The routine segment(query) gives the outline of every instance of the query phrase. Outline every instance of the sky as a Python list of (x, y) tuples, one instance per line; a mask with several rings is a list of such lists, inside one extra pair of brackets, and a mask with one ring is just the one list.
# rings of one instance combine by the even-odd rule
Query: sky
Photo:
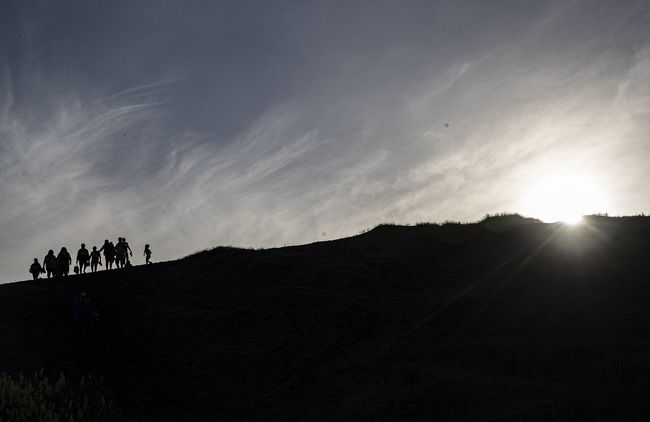
[(537, 196), (534, 186), (556, 179), (586, 180), (597, 199), (579, 210), (626, 216), (650, 211), (650, 1), (473, 1), (401, 0), (265, 1), (118, 0), (108, 1), (2, 0), (0, 10), (0, 282), (27, 279), (30, 262), (64, 246), (75, 253), (80, 243), (101, 246), (103, 240), (126, 236), (134, 251), (134, 264), (141, 264), (143, 244), (150, 243), (154, 261), (173, 260), (203, 249), (223, 245), (259, 248), (314, 242), (353, 235), (379, 224), (478, 220), (487, 213), (518, 212), (537, 217), (536, 210), (559, 207), (572, 193), (561, 197)]

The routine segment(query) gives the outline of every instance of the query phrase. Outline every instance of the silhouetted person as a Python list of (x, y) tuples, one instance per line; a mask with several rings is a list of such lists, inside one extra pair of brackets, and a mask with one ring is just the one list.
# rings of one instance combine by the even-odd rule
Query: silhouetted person
[(90, 254), (90, 260), (91, 272), (94, 272), (93, 273), (97, 271), (97, 267), (98, 265), (102, 265), (101, 259), (101, 255), (96, 246), (93, 246), (93, 250)]
[(81, 340), (85, 339), (90, 331), (91, 320), (96, 314), (93, 307), (92, 300), (87, 296), (85, 292), (81, 292), (80, 295), (73, 300), (72, 307), (73, 316), (77, 322), (79, 336)]
[(56, 271), (57, 276), (66, 276), (69, 274), (70, 266), (72, 263), (71, 257), (66, 248), (63, 246), (61, 250), (57, 256)]
[[(133, 256), (132, 251), (125, 237), (122, 237), (122, 242), (123, 242), (125, 246), (125, 255), (127, 263), (131, 260), (129, 260), (129, 256), (131, 257)], [(128, 256), (126, 253), (126, 252), (128, 252)]]
[(54, 254), (53, 250), (49, 250), (47, 255), (44, 258), (44, 260), (43, 265), (45, 269), (47, 274), (47, 278), (49, 278), (56, 275), (56, 267), (57, 259), (55, 255)]
[(106, 269), (112, 269), (112, 266), (115, 259), (115, 248), (112, 242), (111, 241), (110, 243), (108, 239), (106, 239), (102, 248), (100, 248), (99, 252), (104, 252), (104, 255), (106, 263), (107, 264)]
[(31, 265), (29, 271), (32, 275), (33, 276), (33, 280), (37, 280), (43, 270), (37, 258), (34, 258), (34, 262)]
[(82, 242), (81, 247), (78, 251), (76, 259), (76, 263), (78, 263), (79, 267), (80, 273), (85, 273), (86, 269), (89, 264), (90, 256), (89, 252), (86, 248), (84, 242), (83, 244)]
[(121, 268), (125, 267), (127, 251), (126, 245), (123, 238), (119, 236), (118, 242), (115, 246), (116, 267)]
[(145, 246), (143, 255), (146, 257), (146, 264), (151, 264), (150, 257), (151, 259), (152, 252), (151, 252), (149, 244), (146, 244)]

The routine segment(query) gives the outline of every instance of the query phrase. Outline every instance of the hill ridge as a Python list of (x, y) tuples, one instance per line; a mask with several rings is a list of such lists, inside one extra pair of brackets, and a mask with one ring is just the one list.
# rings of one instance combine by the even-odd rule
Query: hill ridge
[[(569, 414), (590, 418), (634, 418), (649, 409), (634, 397), (645, 390), (650, 368), (646, 362), (645, 328), (650, 321), (647, 249), (650, 241), (650, 218), (587, 217), (582, 226), (539, 223), (493, 228), (484, 223), (461, 225), (380, 226), (363, 234), (339, 240), (261, 250), (218, 247), (173, 261), (46, 281), (10, 283), (0, 286), (0, 368), (14, 374), (43, 370), (54, 378), (61, 370), (72, 378), (89, 372), (104, 378), (131, 419), (193, 420), (419, 420), (433, 413), (442, 420), (547, 419)], [(80, 344), (70, 313), (70, 301), (81, 289), (90, 293), (101, 315), (87, 344)]]

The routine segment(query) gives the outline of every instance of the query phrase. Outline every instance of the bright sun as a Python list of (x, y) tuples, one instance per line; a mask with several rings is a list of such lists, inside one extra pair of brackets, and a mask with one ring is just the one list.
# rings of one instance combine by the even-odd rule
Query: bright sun
[(542, 178), (536, 183), (531, 186), (522, 202), (522, 214), (540, 219), (545, 222), (555, 222), (560, 221), (569, 224), (577, 224), (582, 220), (582, 216), (592, 214), (605, 212), (607, 208), (607, 200), (595, 179), (583, 174), (564, 172), (566, 173), (558, 173)]

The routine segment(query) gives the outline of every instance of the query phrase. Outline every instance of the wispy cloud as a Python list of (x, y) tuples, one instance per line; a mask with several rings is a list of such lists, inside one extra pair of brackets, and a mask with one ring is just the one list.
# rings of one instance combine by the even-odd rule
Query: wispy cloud
[(121, 205), (111, 200), (129, 193), (126, 187), (133, 178), (148, 177), (148, 172), (139, 169), (147, 167), (148, 155), (134, 144), (140, 139), (121, 135), (133, 129), (139, 134), (147, 125), (160, 119), (163, 113), (153, 91), (152, 86), (134, 87), (127, 92), (102, 99), (93, 104), (86, 104), (71, 95), (48, 103), (49, 98), (43, 98), (37, 116), (18, 107), (14, 100), (16, 95), (9, 66), (5, 64), (1, 86), (3, 97), (0, 115), (1, 157), (0, 202), (1, 228), (4, 240), (0, 246), (0, 267), (12, 267), (17, 250), (31, 250), (40, 256), (42, 249), (57, 248), (90, 234), (109, 227), (123, 227), (119, 220), (125, 211)]
[[(258, 23), (268, 30), (263, 37), (228, 27), (240, 45), (214, 46), (212, 26), (186, 28), (181, 46), (164, 34), (149, 39), (137, 25), (138, 51), (106, 43), (111, 57), (97, 56), (97, 61), (114, 65), (110, 71), (101, 67), (75, 84), (63, 60), (29, 60), (19, 66), (7, 58), (0, 67), (0, 281), (24, 277), (31, 258), (64, 245), (74, 250), (79, 243), (98, 244), (106, 237), (128, 236), (136, 248), (150, 242), (156, 260), (175, 258), (202, 248), (224, 244), (244, 246), (272, 246), (341, 237), (385, 221), (473, 220), (488, 212), (516, 210), (527, 187), (539, 177), (568, 168), (594, 174), (610, 194), (612, 214), (647, 211), (650, 205), (648, 150), (650, 61), (646, 6), (589, 8), (579, 2), (557, 2), (525, 8), (494, 6), (474, 8), (431, 2), (432, 10), (403, 9), (404, 16), (397, 17), (381, 3), (360, 34), (354, 20), (310, 26), (309, 16), (329, 16), (299, 9), (296, 22), (287, 16)], [(160, 9), (158, 19), (166, 23), (177, 19)], [(455, 24), (469, 22), (474, 25), (459, 33)], [(120, 68), (122, 55), (136, 63)], [(31, 54), (49, 56), (34, 47)], [(98, 41), (106, 34), (90, 34)], [(38, 40), (38, 27), (30, 37)], [(318, 28), (320, 37), (309, 35)]]

